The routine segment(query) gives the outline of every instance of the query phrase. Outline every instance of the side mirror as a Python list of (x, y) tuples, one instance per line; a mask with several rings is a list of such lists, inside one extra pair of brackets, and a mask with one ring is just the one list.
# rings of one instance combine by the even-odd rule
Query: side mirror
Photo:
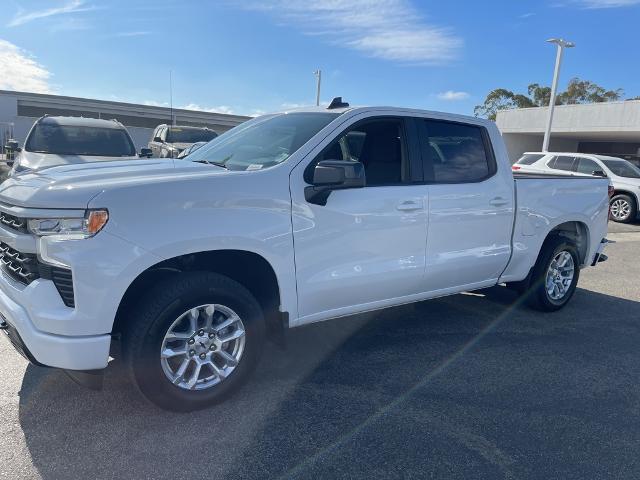
[(15, 140), (8, 140), (6, 145), (5, 148), (6, 150), (10, 150), (14, 152), (19, 152), (22, 150), (19, 146), (19, 142)]
[(358, 162), (338, 160), (324, 160), (317, 163), (313, 169), (310, 181), (312, 185), (305, 188), (305, 198), (308, 202), (323, 206), (325, 206), (330, 193), (334, 190), (357, 188), (363, 188), (366, 184), (365, 170), (362, 163)]
[(144, 158), (151, 158), (152, 156), (152, 150), (149, 148), (141, 148), (140, 152), (139, 157)]
[(164, 141), (159, 137), (157, 136), (153, 138), (153, 141), (156, 142), (160, 143), (164, 143)]
[(595, 176), (605, 178), (607, 178), (607, 176), (605, 172), (601, 170), (596, 170), (592, 172), (592, 175)]

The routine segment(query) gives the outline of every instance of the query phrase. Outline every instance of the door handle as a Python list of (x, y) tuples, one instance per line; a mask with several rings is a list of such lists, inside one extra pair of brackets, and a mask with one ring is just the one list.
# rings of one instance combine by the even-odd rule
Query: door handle
[(507, 205), (509, 202), (510, 201), (502, 197), (496, 197), (489, 201), (489, 204), (496, 207), (501, 206)]
[(406, 200), (408, 201), (403, 201), (403, 202), (396, 206), (396, 209), (400, 211), (411, 211), (422, 210), (423, 208), (423, 203), (418, 201)]

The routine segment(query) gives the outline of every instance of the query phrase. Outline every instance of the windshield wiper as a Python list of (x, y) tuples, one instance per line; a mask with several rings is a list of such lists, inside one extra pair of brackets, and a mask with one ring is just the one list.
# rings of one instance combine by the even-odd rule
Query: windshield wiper
[(221, 167), (226, 169), (229, 170), (229, 169), (225, 164), (224, 162), (218, 162), (202, 159), (201, 160), (197, 160), (193, 161), (196, 163), (200, 163), (212, 165)]

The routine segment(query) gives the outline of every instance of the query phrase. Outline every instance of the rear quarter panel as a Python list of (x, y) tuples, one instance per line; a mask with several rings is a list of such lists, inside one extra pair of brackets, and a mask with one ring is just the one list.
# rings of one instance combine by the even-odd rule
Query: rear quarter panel
[(513, 252), (511, 261), (501, 277), (500, 282), (518, 281), (525, 278), (536, 261), (544, 240), (553, 229), (566, 222), (580, 222), (586, 225), (588, 236), (586, 250), (587, 254), (583, 260), (583, 265), (590, 265), (599, 243), (606, 236), (608, 219), (608, 179), (600, 179), (572, 177), (568, 178), (548, 177), (550, 178), (524, 177), (515, 178), (516, 189), (516, 213), (513, 236)]

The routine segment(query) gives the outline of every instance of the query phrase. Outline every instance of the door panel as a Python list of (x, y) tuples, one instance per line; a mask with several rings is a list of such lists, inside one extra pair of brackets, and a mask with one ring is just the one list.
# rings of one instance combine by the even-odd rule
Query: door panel
[(462, 290), (466, 286), (490, 284), (497, 280), (509, 261), (511, 250), (511, 236), (514, 214), (514, 188), (511, 172), (498, 171), (488, 132), (483, 126), (436, 120), (425, 120), (421, 125), (420, 133), (423, 143), (422, 153), (429, 182), (429, 219), (424, 287), (426, 292), (447, 289)]
[[(361, 119), (331, 136), (310, 155), (310, 160), (295, 167), (291, 174), (292, 218), (295, 251), (299, 317), (302, 323), (351, 313), (379, 306), (386, 301), (420, 292), (425, 265), (428, 197), (428, 186), (414, 184), (416, 172), (409, 166), (417, 151), (407, 137), (409, 129), (403, 118), (373, 117)], [(318, 160), (336, 159), (361, 162), (365, 169), (368, 187), (333, 191), (324, 206), (307, 202), (304, 196), (305, 176)]]
[(425, 262), (425, 245), (427, 222), (427, 187), (422, 185), (374, 187), (332, 192), (325, 207), (306, 203), (303, 196), (294, 199), (293, 223), (300, 316), (305, 317), (322, 312), (376, 302), (420, 292)]
[(506, 266), (510, 256), (510, 246), (513, 217), (512, 192), (498, 176), (480, 183), (435, 185), (429, 185), (429, 230), (427, 240), (426, 272), (424, 285), (427, 291), (444, 289), (485, 282), (497, 279)]

